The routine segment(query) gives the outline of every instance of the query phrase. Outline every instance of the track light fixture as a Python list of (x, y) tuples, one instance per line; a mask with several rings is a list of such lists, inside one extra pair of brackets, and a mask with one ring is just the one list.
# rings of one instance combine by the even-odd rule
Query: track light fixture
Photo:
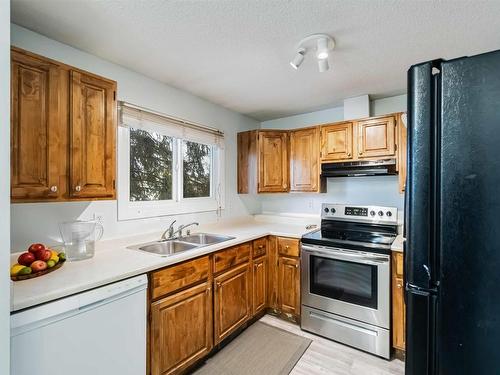
[(330, 52), (334, 49), (335, 45), (333, 38), (325, 34), (313, 34), (301, 40), (297, 47), (296, 54), (290, 64), (296, 70), (302, 63), (307, 52), (313, 50), (315, 51), (318, 62), (318, 68), (321, 73), (329, 70), (329, 62), (328, 60)]

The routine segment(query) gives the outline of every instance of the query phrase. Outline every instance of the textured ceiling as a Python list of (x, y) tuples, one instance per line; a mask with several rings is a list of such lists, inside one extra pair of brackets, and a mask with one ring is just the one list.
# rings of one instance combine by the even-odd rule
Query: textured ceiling
[[(449, 58), (480, 53), (500, 48), (500, 1), (443, 1), (401, 0), (397, 1), (365, 0), (227, 0), (191, 1), (141, 0), (12, 0), (13, 22), (60, 41), (257, 119), (264, 120), (296, 114), (341, 104), (344, 98), (367, 93), (377, 98), (403, 93), (406, 87), (406, 71), (411, 64), (439, 57)], [(289, 66), (297, 41), (312, 33), (328, 33), (335, 38), (337, 45), (330, 59), (331, 71), (319, 74), (315, 60), (310, 54), (297, 72)]]

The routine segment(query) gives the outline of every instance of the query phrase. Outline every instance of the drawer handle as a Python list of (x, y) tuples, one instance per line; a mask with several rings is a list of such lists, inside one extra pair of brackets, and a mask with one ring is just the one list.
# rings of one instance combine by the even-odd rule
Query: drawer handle
[(54, 193), (57, 192), (58, 189), (57, 186), (53, 185), (55, 186), (51, 186), (50, 189), (50, 191)]

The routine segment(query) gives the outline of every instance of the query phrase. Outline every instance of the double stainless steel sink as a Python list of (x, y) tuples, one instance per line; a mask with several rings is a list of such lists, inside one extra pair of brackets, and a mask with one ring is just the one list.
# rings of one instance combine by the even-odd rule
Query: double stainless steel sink
[(142, 244), (127, 247), (130, 249), (139, 250), (164, 256), (169, 256), (178, 253), (194, 249), (227, 241), (236, 238), (229, 236), (205, 233), (197, 233), (180, 237), (173, 239), (150, 242)]

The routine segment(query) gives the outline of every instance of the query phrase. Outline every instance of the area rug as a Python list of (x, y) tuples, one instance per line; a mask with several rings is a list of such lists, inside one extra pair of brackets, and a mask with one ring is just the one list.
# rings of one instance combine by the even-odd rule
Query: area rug
[(310, 340), (261, 322), (257, 322), (249, 327), (236, 338), (211, 358), (200, 368), (194, 373), (198, 375), (254, 375), (258, 374), (273, 375), (288, 375), (312, 342)]

